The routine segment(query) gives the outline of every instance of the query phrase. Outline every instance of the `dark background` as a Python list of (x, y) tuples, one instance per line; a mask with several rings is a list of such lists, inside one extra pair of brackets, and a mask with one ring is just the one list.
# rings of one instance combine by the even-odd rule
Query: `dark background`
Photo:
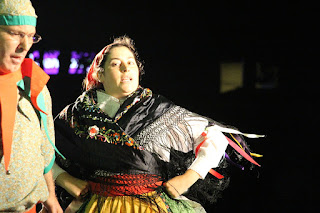
[[(146, 73), (141, 84), (169, 98), (179, 105), (198, 113), (238, 127), (242, 131), (268, 135), (265, 139), (249, 140), (253, 150), (265, 156), (257, 161), (263, 166), (257, 172), (235, 171), (229, 188), (225, 190), (222, 198), (215, 204), (206, 206), (207, 212), (220, 211), (229, 212), (242, 209), (248, 212), (287, 212), (301, 210), (315, 212), (315, 189), (314, 178), (318, 139), (317, 134), (318, 121), (315, 103), (319, 96), (318, 75), (318, 58), (319, 54), (318, 37), (319, 19), (315, 4), (305, 1), (228, 1), (131, 1), (65, 0), (45, 1), (32, 1), (38, 16), (37, 31), (44, 39), (32, 48), (43, 50), (48, 49), (60, 49), (60, 75), (52, 76), (48, 85), (53, 99), (53, 111), (55, 115), (66, 105), (74, 101), (81, 92), (81, 83), (84, 75), (67, 75), (71, 50), (98, 52), (115, 37), (126, 34), (134, 40), (140, 56), (144, 60)], [(244, 61), (244, 87), (225, 94), (219, 94), (220, 63), (228, 61)], [(279, 67), (279, 86), (272, 89), (254, 89), (256, 62)]]

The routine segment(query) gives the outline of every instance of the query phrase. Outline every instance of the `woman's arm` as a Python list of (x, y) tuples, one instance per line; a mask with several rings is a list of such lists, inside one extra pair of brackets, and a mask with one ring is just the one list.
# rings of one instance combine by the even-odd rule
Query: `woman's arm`
[(197, 172), (203, 180), (211, 168), (217, 168), (222, 158), (224, 157), (225, 151), (228, 145), (228, 141), (222, 132), (218, 130), (209, 127), (205, 132), (198, 137), (196, 141), (195, 148), (196, 159), (189, 168)]
[(164, 183), (165, 188), (166, 187), (168, 194), (174, 198), (180, 197), (179, 196), (187, 191), (200, 177), (200, 175), (196, 172), (193, 170), (189, 169), (182, 175), (177, 176)]
[(53, 179), (55, 180), (56, 184), (60, 186), (65, 189), (68, 193), (72, 195), (73, 197), (77, 198), (81, 197), (79, 196), (85, 194), (88, 192), (88, 183), (85, 181), (74, 177), (69, 174), (55, 163), (54, 164), (52, 168), (53, 174)]
[(208, 120), (202, 119), (195, 117), (191, 117), (186, 119), (188, 123), (194, 139), (193, 149), (196, 156), (195, 160), (185, 173), (182, 175), (177, 176), (171, 179), (166, 183), (164, 184), (168, 192), (171, 196), (175, 198), (186, 192), (199, 178), (204, 179), (211, 168), (215, 168), (219, 165), (221, 158), (223, 158), (226, 149), (228, 145), (228, 142), (222, 132), (216, 130), (211, 128), (205, 129), (208, 125)]
[(89, 190), (88, 183), (85, 181), (74, 177), (69, 174), (64, 170), (61, 168), (56, 164), (54, 164), (52, 169), (54, 174), (53, 177), (57, 185), (61, 186), (63, 188), (70, 194), (75, 198), (65, 210), (66, 213), (73, 213), (77, 211), (83, 203), (82, 199), (82, 195), (85, 195), (88, 191)]
[(76, 178), (72, 176), (66, 172), (62, 172), (64, 173), (59, 174), (57, 178), (56, 179), (56, 184), (62, 187), (63, 188), (70, 194), (74, 197), (76, 198), (80, 198), (82, 194), (83, 195), (87, 193), (89, 189), (88, 184), (86, 181)]

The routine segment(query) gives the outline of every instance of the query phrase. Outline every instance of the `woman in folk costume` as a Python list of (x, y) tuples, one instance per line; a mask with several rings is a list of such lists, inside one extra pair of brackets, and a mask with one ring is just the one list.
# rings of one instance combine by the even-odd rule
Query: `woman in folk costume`
[[(254, 164), (258, 165), (250, 156), (251, 154), (241, 135), (252, 137), (258, 137), (257, 135), (243, 134), (237, 130), (225, 127), (210, 119), (196, 114), (176, 105), (161, 95), (154, 94), (150, 89), (139, 86), (139, 80), (143, 70), (132, 40), (127, 37), (116, 38), (113, 43), (103, 48), (96, 56), (85, 79), (85, 91), (74, 103), (67, 106), (59, 115), (55, 122), (57, 147), (68, 160), (60, 158), (55, 166), (56, 183), (66, 189), (69, 193), (77, 198), (69, 206), (67, 211), (90, 212), (106, 212), (110, 213), (125, 212), (205, 212), (202, 206), (189, 198), (198, 200), (207, 199), (212, 201), (216, 199), (219, 191), (223, 190), (228, 179), (224, 177), (224, 170), (218, 172), (212, 169), (219, 166), (226, 167), (228, 161), (235, 156), (234, 149)], [(233, 148), (225, 152), (229, 143)]]

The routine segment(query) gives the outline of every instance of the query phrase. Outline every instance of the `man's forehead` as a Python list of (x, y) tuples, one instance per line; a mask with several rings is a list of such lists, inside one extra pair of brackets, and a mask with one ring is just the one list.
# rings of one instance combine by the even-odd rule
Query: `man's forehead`
[(1, 28), (6, 28), (4, 29), (11, 30), (21, 32), (27, 34), (31, 33), (35, 33), (36, 32), (36, 28), (34, 26), (28, 25), (0, 25)]

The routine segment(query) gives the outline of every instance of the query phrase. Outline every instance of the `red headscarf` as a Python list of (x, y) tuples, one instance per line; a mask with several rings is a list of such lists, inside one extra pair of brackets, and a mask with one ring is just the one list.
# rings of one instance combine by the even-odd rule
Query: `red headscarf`
[(88, 90), (98, 85), (99, 83), (94, 77), (93, 79), (93, 74), (98, 71), (97, 70), (101, 63), (107, 50), (109, 49), (110, 45), (106, 46), (95, 56), (95, 57), (91, 65), (87, 75), (86, 86), (86, 90)]

